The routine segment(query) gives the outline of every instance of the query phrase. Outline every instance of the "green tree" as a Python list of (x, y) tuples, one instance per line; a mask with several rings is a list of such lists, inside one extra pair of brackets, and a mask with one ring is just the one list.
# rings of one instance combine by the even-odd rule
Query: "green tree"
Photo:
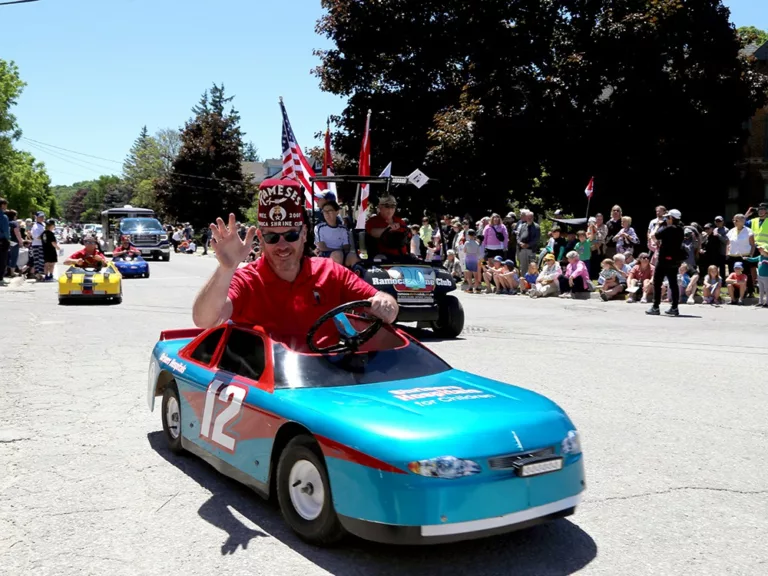
[(64, 216), (67, 221), (73, 223), (77, 223), (81, 222), (81, 216), (85, 210), (84, 200), (89, 191), (87, 188), (79, 188), (73, 195), (64, 207)]
[(752, 26), (746, 26), (744, 27), (737, 28), (737, 34), (742, 45), (745, 46), (752, 44), (760, 46), (768, 42), (768, 31), (762, 30)]
[(243, 160), (250, 162), (257, 162), (261, 160), (261, 159), (258, 153), (258, 149), (251, 140), (243, 146)]
[(224, 87), (214, 84), (210, 90), (204, 92), (198, 105), (193, 108), (194, 117), (187, 122), (181, 133), (182, 145), (172, 167), (171, 173), (160, 180), (157, 187), (157, 196), (169, 216), (179, 221), (189, 221), (196, 229), (208, 224), (217, 216), (232, 212), (241, 217), (250, 204), (253, 196), (253, 186), (246, 182), (241, 167), (243, 147), (239, 113), (231, 105), (232, 97), (226, 97)]
[(53, 197), (50, 188), (50, 180), (42, 163), (36, 161), (34, 157), (27, 152), (12, 150), (0, 164), (0, 190), (2, 194), (8, 201), (9, 207), (17, 211), (20, 217), (28, 217), (38, 210), (48, 213)]
[(602, 209), (618, 200), (629, 213), (650, 212), (655, 203), (689, 205), (692, 191), (706, 200), (697, 204), (701, 210), (722, 202), (744, 139), (743, 122), (765, 101), (765, 78), (753, 73), (739, 55), (739, 44), (721, 0), (682, 3), (677, 0), (497, 0), (479, 3), (456, 0), (361, 2), (354, 0), (322, 0), (327, 14), (318, 22), (318, 31), (334, 42), (334, 48), (318, 52), (322, 63), (316, 70), (322, 89), (348, 98), (346, 108), (334, 121), (340, 128), (334, 146), (344, 157), (357, 158), (367, 110), (371, 108), (372, 173), (391, 161), (405, 174), (418, 167), (441, 182), (420, 190), (407, 186), (396, 191), (406, 212), (417, 215), (425, 208), (478, 215), (507, 208), (511, 202), (523, 200), (540, 181), (536, 195), (549, 205), (557, 202), (568, 212), (582, 213), (586, 203), (581, 190), (594, 174), (598, 187), (592, 208)]
[(11, 108), (15, 106), (26, 84), (21, 79), (18, 68), (14, 62), (10, 62), (0, 59), (0, 164), (7, 161), (7, 159), (14, 151), (12, 143), (21, 136), (21, 131), (18, 126), (15, 115), (11, 113)]

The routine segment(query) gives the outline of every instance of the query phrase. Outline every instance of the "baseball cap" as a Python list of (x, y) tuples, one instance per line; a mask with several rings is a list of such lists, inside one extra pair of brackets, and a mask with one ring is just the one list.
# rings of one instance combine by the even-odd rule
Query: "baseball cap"
[(671, 217), (675, 219), (679, 220), (682, 218), (681, 213), (678, 209), (673, 209), (668, 211), (667, 212), (664, 216), (665, 218), (667, 217)]
[(511, 260), (507, 259), (509, 260), (504, 260), (503, 264), (509, 268), (512, 269), (515, 267), (515, 263)]
[(396, 199), (392, 196), (383, 196), (379, 198), (378, 206), (392, 207), (396, 207), (397, 205)]
[(42, 211), (37, 211), (35, 215), (37, 218), (44, 217), (45, 217), (45, 213)]
[(743, 263), (741, 262), (736, 262), (734, 265), (734, 269), (743, 269)]
[(514, 212), (512, 211), (506, 215), (506, 218), (516, 218), (516, 216)]
[(722, 216), (716, 216), (715, 218), (715, 222), (720, 221), (724, 221), (724, 217)]
[(299, 183), (293, 180), (281, 179), (267, 179), (259, 185), (258, 223), (260, 227), (300, 227), (304, 224), (303, 211), (303, 196)]
[(553, 254), (549, 253), (544, 257), (544, 261), (555, 261), (555, 257)]
[(503, 263), (504, 259), (500, 256), (497, 256), (493, 259), (498, 262)]
[(764, 209), (762, 210), (768, 210), (768, 202), (763, 202), (758, 206), (758, 210)]
[(338, 201), (336, 196), (333, 192), (329, 191), (324, 191), (316, 194), (316, 197), (322, 199), (329, 201), (334, 201), (334, 202)]

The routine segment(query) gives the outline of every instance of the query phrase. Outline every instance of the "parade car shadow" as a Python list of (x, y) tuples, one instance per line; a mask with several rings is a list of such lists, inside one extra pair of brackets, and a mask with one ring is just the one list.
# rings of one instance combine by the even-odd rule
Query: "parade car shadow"
[[(227, 534), (221, 548), (221, 555), (234, 554), (240, 547), (245, 550), (252, 541), (265, 537), (274, 537), (318, 566), (337, 576), (351, 576), (361, 574), (372, 576), (397, 574), (401, 576), (420, 576), (424, 574), (458, 575), (477, 574), (556, 576), (571, 574), (585, 568), (597, 555), (597, 545), (591, 537), (574, 523), (565, 519), (521, 531), (484, 539), (443, 545), (409, 547), (377, 544), (348, 536), (337, 548), (318, 548), (301, 541), (286, 525), (275, 503), (266, 501), (243, 485), (219, 473), (209, 465), (191, 455), (177, 456), (168, 450), (163, 432), (148, 433), (148, 442), (158, 454), (210, 492), (212, 496), (197, 510), (200, 517)], [(237, 513), (264, 531), (246, 526), (231, 510)]]

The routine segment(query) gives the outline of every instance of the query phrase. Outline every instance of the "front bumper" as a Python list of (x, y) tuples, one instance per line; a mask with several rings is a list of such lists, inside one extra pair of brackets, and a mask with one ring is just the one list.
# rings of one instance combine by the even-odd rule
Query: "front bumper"
[(71, 292), (66, 294), (59, 294), (59, 300), (105, 300), (119, 296), (119, 293), (94, 292), (94, 293)]
[(397, 322), (423, 322), (437, 321), (439, 317), (439, 309), (437, 304), (420, 306), (416, 305), (406, 305), (400, 304)]
[(347, 531), (363, 539), (381, 543), (405, 545), (418, 545), (439, 544), (487, 537), (523, 529), (572, 515), (581, 500), (581, 493), (558, 501), (501, 516), (477, 520), (447, 524), (415, 526), (400, 526), (367, 521), (339, 515), (340, 522)]

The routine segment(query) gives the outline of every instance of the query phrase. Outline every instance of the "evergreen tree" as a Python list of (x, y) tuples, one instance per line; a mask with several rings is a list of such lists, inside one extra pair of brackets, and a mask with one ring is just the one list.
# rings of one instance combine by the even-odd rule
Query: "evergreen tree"
[(261, 159), (258, 153), (258, 147), (257, 149), (251, 140), (243, 147), (243, 160), (249, 162), (257, 162), (261, 160)]
[(194, 117), (187, 121), (181, 133), (181, 147), (172, 167), (171, 173), (158, 182), (157, 195), (167, 214), (178, 221), (189, 222), (198, 229), (210, 223), (218, 216), (225, 217), (231, 212), (242, 218), (243, 212), (250, 204), (253, 194), (253, 187), (245, 181), (241, 166), (243, 145), (239, 114), (231, 104), (233, 97), (226, 97), (224, 87), (213, 84), (211, 89), (204, 92), (198, 104), (192, 109)]

